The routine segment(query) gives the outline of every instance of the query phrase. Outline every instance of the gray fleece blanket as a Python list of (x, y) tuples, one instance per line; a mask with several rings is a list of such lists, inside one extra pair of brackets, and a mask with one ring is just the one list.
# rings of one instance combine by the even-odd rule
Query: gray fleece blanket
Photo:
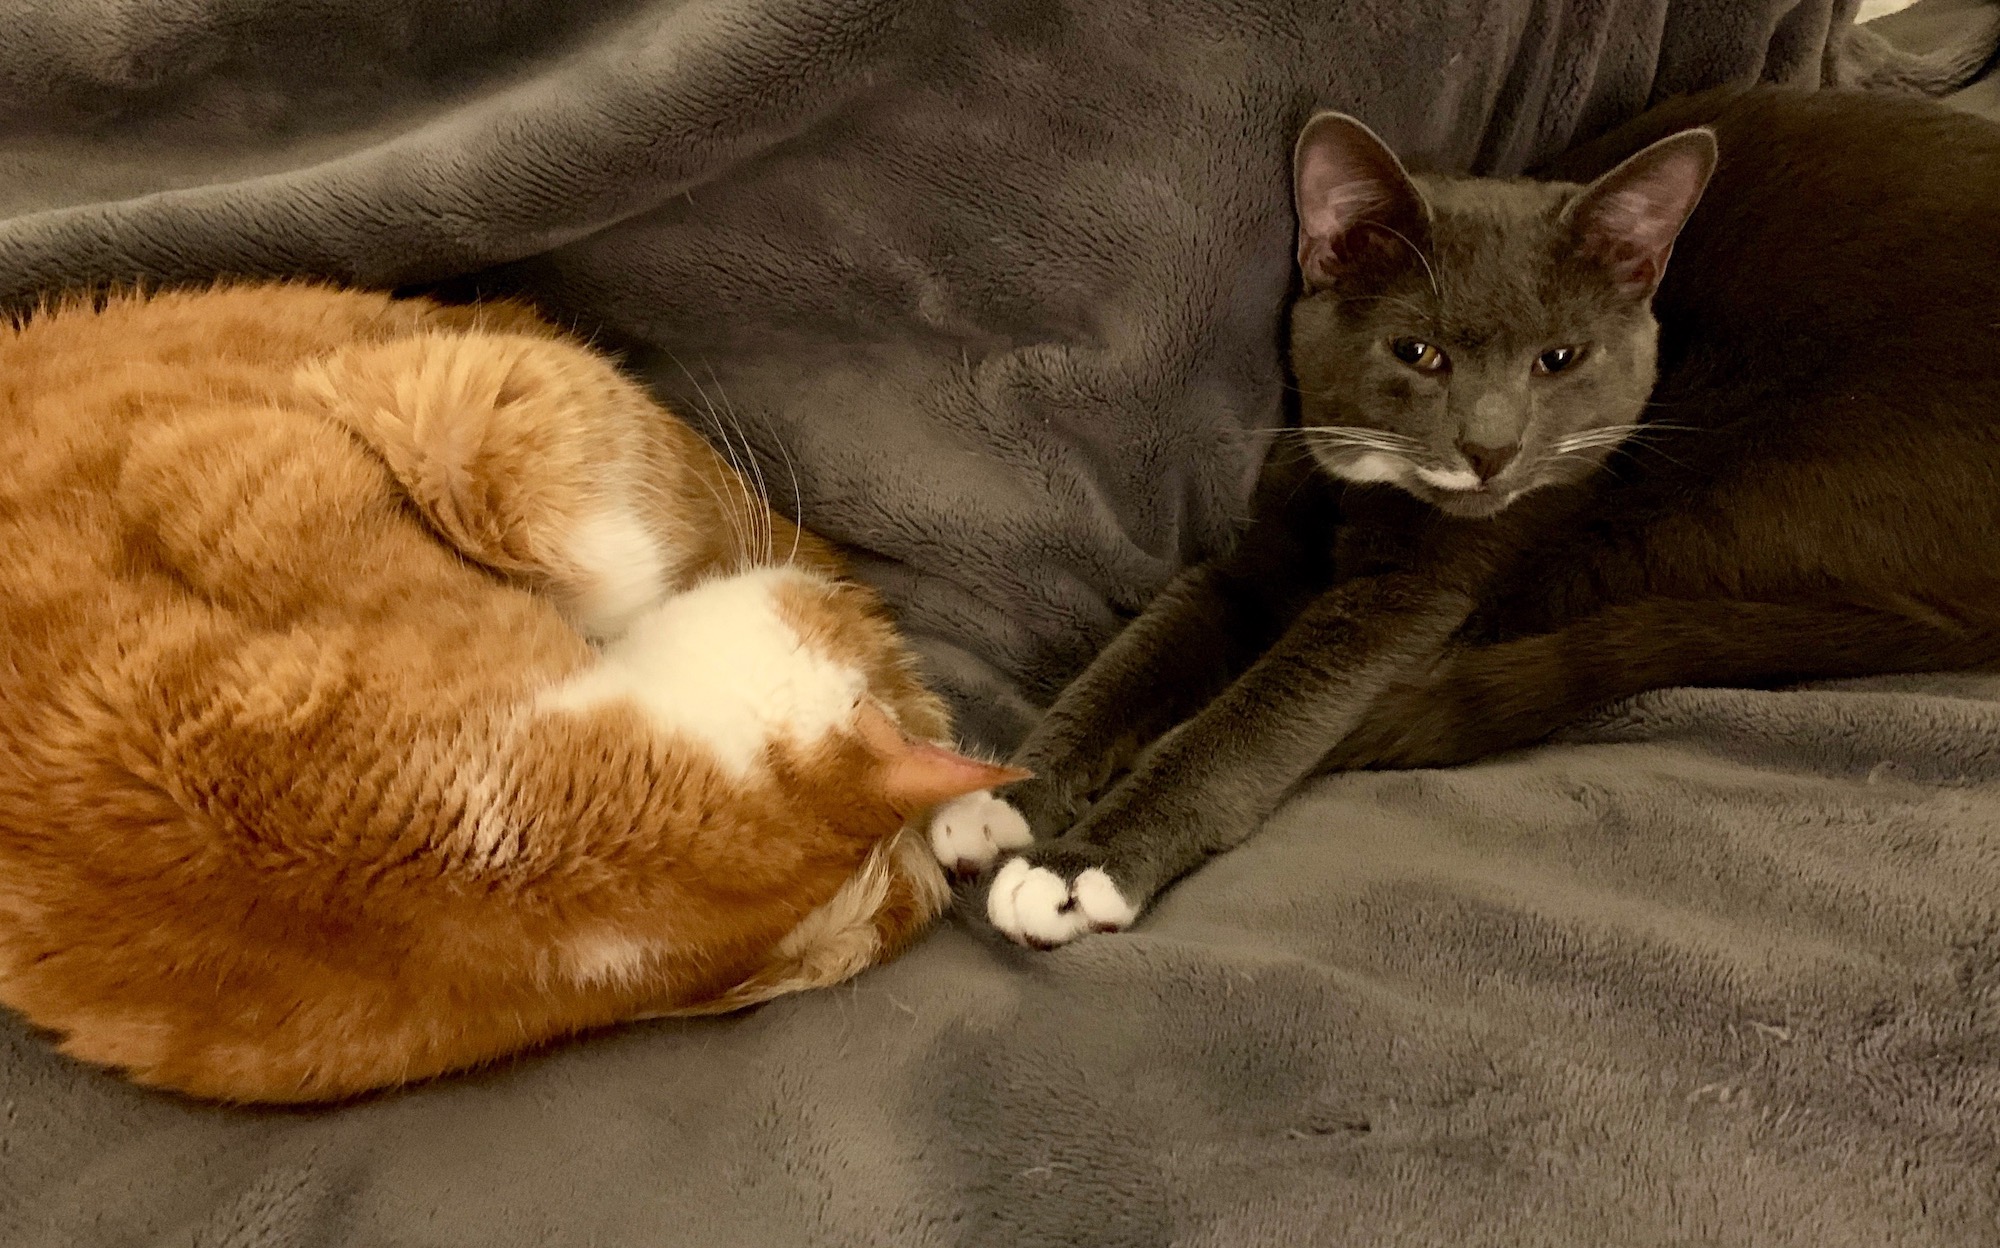
[[(325, 1112), (241, 1112), (152, 1096), (61, 1060), (15, 1019), (0, 1020), (0, 1245), (106, 1245), (1928, 1245), (2000, 1241), (2000, 681), (1943, 677), (1774, 694), (1671, 690), (1642, 699), (1562, 744), (1456, 771), (1334, 777), (1299, 797), (1255, 841), (1184, 883), (1135, 933), (1029, 955), (959, 922), (858, 983), (722, 1020), (636, 1026), (477, 1074)], [(1937, 89), (1970, 75), (1992, 51), (1994, 9), (1955, 0), (1920, 53), (1847, 27), (1850, 0), (1404, 0), (1350, 4), (1233, 0), (20, 0), (0, 7), (0, 302), (19, 306), (62, 284), (254, 272), (531, 294), (613, 344), (688, 413), (756, 458), (778, 503), (860, 552), (980, 738), (999, 745), (1175, 567), (1228, 543), (1282, 388), (1274, 343), (1291, 250), (1285, 165), (1291, 131), (1317, 105), (1356, 111), (1423, 164), (1512, 172), (1680, 90), (1759, 79)]]

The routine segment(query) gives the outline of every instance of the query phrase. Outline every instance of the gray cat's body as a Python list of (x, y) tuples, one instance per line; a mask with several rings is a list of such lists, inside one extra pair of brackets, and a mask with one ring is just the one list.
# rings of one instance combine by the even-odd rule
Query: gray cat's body
[[(1007, 794), (1037, 839), (999, 864), (985, 899), (989, 917), (1014, 940), (1045, 946), (1125, 925), (1169, 882), (1249, 834), (1296, 783), (1325, 768), (1450, 764), (1539, 739), (1593, 706), (1667, 683), (1753, 684), (2000, 662), (1999, 352), (1925, 358), (1959, 314), (1922, 303), (1916, 291), (1996, 292), (1976, 258), (2000, 253), (2000, 129), (1923, 105), (1760, 92), (1671, 105), (1575, 163), (1587, 175), (1629, 157), (1589, 186), (1411, 178), (1359, 123), (1327, 114), (1306, 128), (1297, 157), (1302, 295), (1293, 309), (1291, 350), (1301, 416), (1267, 465), (1256, 523), (1234, 556), (1184, 573), (1063, 695), (1014, 759), (1039, 776)], [(1892, 258), (1903, 260), (1908, 314), (1846, 288), (1882, 280)], [(1723, 163), (1708, 202), (1680, 234), (1714, 167), (1715, 139), (1746, 149)], [(1961, 206), (1940, 182), (1956, 177), (1993, 194)], [(1844, 525), (1837, 543), (1808, 521)]]

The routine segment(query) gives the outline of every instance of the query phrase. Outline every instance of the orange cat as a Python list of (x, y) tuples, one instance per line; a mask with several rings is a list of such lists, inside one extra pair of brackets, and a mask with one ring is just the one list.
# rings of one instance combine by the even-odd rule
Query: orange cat
[(459, 308), (300, 285), (259, 285), (58, 307), (0, 335), (0, 1001), (59, 1034), (64, 1051), (154, 1085), (243, 1102), (328, 1099), (454, 1070), (579, 1030), (638, 1017), (720, 1011), (844, 978), (898, 950), (942, 907), (944, 876), (910, 820), (943, 802), (938, 852), (979, 861), (1026, 830), (996, 822), (988, 787), (1023, 775), (942, 749), (949, 725), (871, 593), (846, 579), (828, 547), (768, 511), (706, 445), (604, 361), (515, 306)]

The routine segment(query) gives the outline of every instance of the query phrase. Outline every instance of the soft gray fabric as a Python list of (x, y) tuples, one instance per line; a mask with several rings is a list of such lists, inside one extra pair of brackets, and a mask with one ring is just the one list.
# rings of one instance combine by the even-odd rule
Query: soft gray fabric
[[(490, 1072), (327, 1112), (244, 1113), (153, 1097), (61, 1060), (16, 1020), (0, 1021), (0, 1244), (21, 1248), (151, 1245), (1282, 1245), (1992, 1244), (2000, 1229), (2000, 682), (1941, 679), (1808, 694), (1668, 692), (1640, 701), (1596, 738), (1457, 772), (1335, 778), (1291, 805), (1263, 835), (1189, 880), (1135, 933), (1032, 956), (958, 923), (859, 983), (722, 1021), (636, 1026)], [(980, 734), (998, 741), (1179, 563), (1225, 543), (1279, 392), (1275, 326), (1290, 263), (1285, 161), (1291, 128), (1317, 104), (1355, 110), (1425, 163), (1514, 170), (1671, 92), (1732, 80), (1930, 82), (1978, 63), (1987, 27), (1919, 62), (1840, 30), (1835, 0), (1422, 0), (1251, 4), (1236, 0), (32, 0), (0, 6), (0, 299), (21, 302), (58, 283), (242, 271), (403, 283), (480, 273), (474, 286), (529, 289), (620, 344), (672, 395), (731, 403), (788, 508), (794, 464), (807, 522), (862, 548)]]

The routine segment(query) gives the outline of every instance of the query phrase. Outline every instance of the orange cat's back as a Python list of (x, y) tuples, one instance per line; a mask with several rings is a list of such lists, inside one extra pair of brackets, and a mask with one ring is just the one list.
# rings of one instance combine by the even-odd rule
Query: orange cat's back
[(17, 646), (16, 661), (173, 650), (255, 625), (274, 627), (419, 584), (467, 614), (505, 613), (525, 637), (581, 657), (573, 639), (531, 622), (551, 615), (544, 603), (501, 588), (413, 524), (390, 479), (366, 447), (300, 404), (295, 376), (302, 363), (356, 343), (407, 336), (423, 328), (428, 306), (309, 286), (248, 286), (109, 302), (100, 312), (79, 304), (42, 314), (0, 340), (0, 570), (7, 592), (0, 609), (13, 637), (45, 619), (34, 646)]
[[(580, 1029), (643, 1015), (725, 1007), (850, 974), (905, 942), (942, 904), (942, 877), (906, 824), (927, 805), (1006, 776), (931, 745), (945, 724), (878, 605), (808, 536), (786, 537), (799, 558), (775, 561), (777, 519), (745, 524), (749, 493), (703, 445), (604, 363), (518, 308), (455, 309), (306, 286), (250, 286), (53, 309), (0, 339), (0, 1000), (61, 1033), (67, 1051), (173, 1088), (236, 1099), (321, 1099), (449, 1070)], [(727, 645), (743, 671), (719, 677), (702, 646)]]

